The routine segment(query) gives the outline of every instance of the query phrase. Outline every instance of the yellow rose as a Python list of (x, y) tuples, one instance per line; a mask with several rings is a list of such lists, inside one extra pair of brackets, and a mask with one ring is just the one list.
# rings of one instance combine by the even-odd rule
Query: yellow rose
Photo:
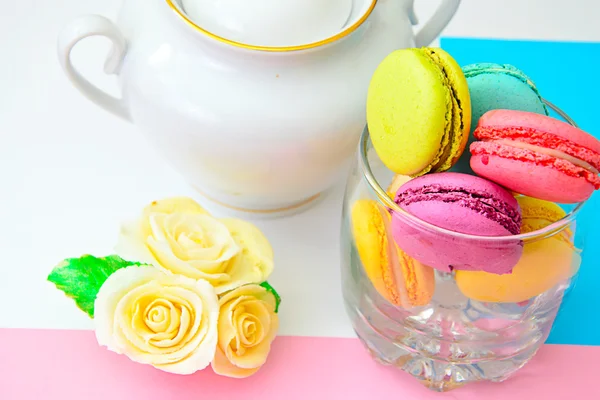
[(274, 256), (272, 248), (268, 240), (257, 227), (250, 223), (242, 220), (230, 218), (224, 218), (219, 220), (226, 226), (236, 243), (241, 249), (239, 253), (235, 256), (224, 266), (224, 270), (230, 278), (228, 284), (223, 284), (218, 292), (219, 293), (234, 289), (242, 285), (250, 283), (260, 283), (267, 280), (273, 271), (274, 263)]
[(225, 376), (239, 378), (247, 377), (255, 373), (265, 363), (270, 350), (271, 344), (277, 333), (279, 322), (276, 312), (276, 300), (274, 295), (261, 286), (254, 284), (249, 284), (238, 288), (222, 296), (219, 301), (220, 311), (218, 325), (218, 344), (212, 366), (215, 373)]
[(119, 354), (124, 354), (134, 361), (144, 364), (149, 364), (160, 370), (178, 374), (191, 374), (206, 367), (211, 362), (216, 348), (219, 308), (217, 296), (212, 286), (206, 281), (192, 279), (163, 272), (150, 266), (133, 266), (121, 269), (110, 275), (98, 292), (94, 305), (94, 320), (96, 335), (99, 344)]
[(187, 198), (173, 198), (155, 202), (146, 207), (138, 220), (123, 225), (116, 251), (124, 258), (134, 260), (153, 265), (164, 270), (196, 279), (204, 279), (210, 282), (219, 294), (244, 284), (261, 282), (267, 279), (273, 268), (273, 253), (269, 243), (260, 230), (250, 223), (234, 219), (218, 219), (209, 215), (205, 210), (192, 200)]

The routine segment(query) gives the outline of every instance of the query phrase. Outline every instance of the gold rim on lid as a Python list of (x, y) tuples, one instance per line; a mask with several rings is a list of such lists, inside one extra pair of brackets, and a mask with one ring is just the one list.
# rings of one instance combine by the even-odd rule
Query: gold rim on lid
[(372, 13), (376, 5), (378, 0), (371, 0), (371, 3), (366, 12), (354, 23), (335, 35), (319, 41), (295, 46), (268, 46), (252, 45), (227, 39), (211, 32), (203, 28), (196, 24), (175, 4), (175, 0), (166, 0), (169, 7), (191, 27), (202, 34), (222, 43), (240, 48), (251, 50), (269, 52), (290, 52), (311, 49), (326, 45), (337, 41), (347, 36), (359, 28), (368, 18)]

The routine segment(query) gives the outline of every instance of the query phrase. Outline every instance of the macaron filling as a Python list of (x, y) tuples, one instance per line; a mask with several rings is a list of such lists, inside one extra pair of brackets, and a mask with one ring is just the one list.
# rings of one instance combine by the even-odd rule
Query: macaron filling
[(562, 137), (533, 129), (520, 127), (498, 128), (491, 126), (480, 126), (475, 130), (474, 134), (477, 139), (485, 141), (492, 141), (534, 151), (564, 159), (593, 172), (597, 174), (600, 169), (600, 153)]
[(528, 149), (511, 146), (493, 141), (480, 141), (471, 144), (470, 149), (472, 156), (481, 156), (481, 163), (487, 165), (490, 161), (489, 156), (497, 156), (506, 159), (532, 163), (539, 166), (554, 168), (568, 176), (576, 178), (583, 178), (597, 189), (600, 189), (600, 178), (597, 173), (577, 165), (566, 159), (546, 154)]
[(504, 145), (521, 149), (524, 149), (554, 157), (558, 158), (563, 159), (572, 163), (593, 173), (597, 174), (600, 172), (587, 162), (572, 156), (568, 154), (558, 150), (553, 149), (530, 144), (525, 142), (521, 142), (507, 139), (501, 139), (492, 142)]
[(430, 278), (423, 276), (427, 274), (426, 269), (429, 269), (429, 267), (424, 266), (409, 256), (403, 251), (398, 248), (398, 254), (400, 258), (400, 263), (403, 275), (407, 299), (410, 306), (423, 306), (429, 303), (433, 294), (435, 282), (433, 275), (430, 270), (431, 275)]
[[(448, 92), (445, 132), (443, 136), (439, 151), (429, 167), (417, 174), (422, 175), (430, 171), (436, 172), (447, 170), (460, 156), (459, 146), (462, 140), (455, 138), (456, 132), (462, 132), (464, 128), (463, 111), (461, 101), (450, 75), (441, 59), (436, 53), (434, 49), (428, 48), (423, 50), (423, 54), (427, 56), (439, 69)], [(450, 158), (451, 154), (457, 154), (456, 159)]]
[(454, 203), (474, 211), (499, 224), (511, 234), (520, 234), (521, 215), (513, 206), (484, 192), (471, 191), (467, 191), (459, 187), (446, 187), (434, 184), (417, 188), (404, 190), (396, 195), (395, 202), (401, 207), (406, 207), (413, 203), (422, 202), (437, 201), (447, 203)]

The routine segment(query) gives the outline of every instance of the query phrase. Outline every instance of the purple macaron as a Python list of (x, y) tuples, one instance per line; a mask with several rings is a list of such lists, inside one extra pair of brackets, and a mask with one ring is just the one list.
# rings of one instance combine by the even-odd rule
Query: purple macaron
[[(400, 187), (395, 196), (395, 202), (404, 210), (416, 217), (437, 227), (455, 232), (480, 236), (509, 236), (519, 234), (521, 223), (521, 211), (515, 197), (498, 185), (479, 177), (460, 173), (446, 172), (427, 175), (411, 180)], [(404, 252), (424, 264), (445, 272), (455, 269), (468, 270), (480, 270), (497, 274), (510, 273), (522, 254), (522, 241), (510, 239), (489, 241), (473, 238), (460, 238), (426, 226), (399, 213), (393, 213), (392, 233), (397, 244)]]

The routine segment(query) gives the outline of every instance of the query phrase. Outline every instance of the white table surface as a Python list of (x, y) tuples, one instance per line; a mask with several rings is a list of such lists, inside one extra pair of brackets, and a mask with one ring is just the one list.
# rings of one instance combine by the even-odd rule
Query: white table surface
[[(100, 256), (112, 253), (120, 221), (139, 212), (144, 205), (155, 199), (187, 194), (202, 201), (146, 142), (142, 134), (135, 127), (104, 112), (83, 98), (68, 82), (58, 64), (55, 49), (56, 37), (62, 25), (79, 14), (96, 13), (115, 18), (121, 1), (117, 0), (3, 0), (0, 20), (2, 59), (0, 66), (0, 271), (0, 328), (36, 328), (91, 329), (91, 321), (45, 279), (52, 267), (62, 259), (87, 253)], [(277, 255), (275, 271), (270, 280), (282, 295), (281, 335), (353, 337), (342, 303), (339, 276), (339, 226), (343, 181), (339, 187), (315, 207), (304, 213), (287, 219), (254, 221), (270, 239)], [(600, 2), (593, 0), (554, 1), (550, 0), (464, 0), (457, 15), (445, 32), (444, 36), (600, 41)], [(76, 64), (95, 82), (113, 92), (117, 90), (114, 80), (101, 74), (101, 64), (109, 46), (101, 39), (91, 38), (80, 45), (73, 54)], [(438, 2), (416, 0), (419, 17), (424, 21)]]

